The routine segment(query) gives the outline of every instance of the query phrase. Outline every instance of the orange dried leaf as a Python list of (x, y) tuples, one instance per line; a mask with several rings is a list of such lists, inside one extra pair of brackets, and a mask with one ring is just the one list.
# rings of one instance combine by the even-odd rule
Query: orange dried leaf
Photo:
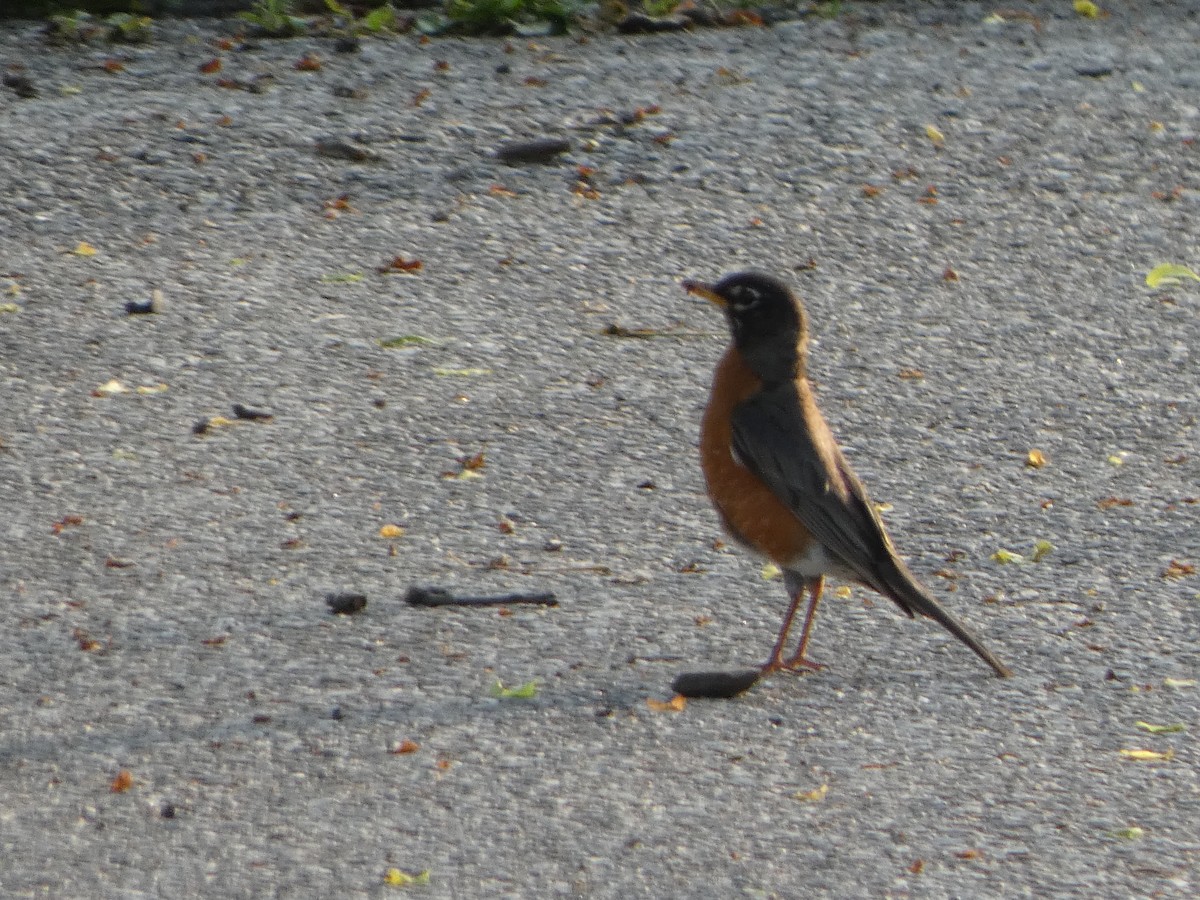
[(390, 752), (395, 755), (402, 755), (414, 753), (418, 750), (420, 745), (416, 742), (410, 739), (405, 739), (394, 746)]
[(307, 72), (318, 71), (322, 68), (322, 64), (319, 58), (311, 53), (306, 53), (294, 63), (294, 68), (298, 71), (305, 71)]
[(404, 533), (404, 529), (398, 525), (389, 523), (382, 526), (379, 530), (379, 536), (386, 539), (394, 539), (402, 537)]
[(52, 525), (52, 533), (58, 535), (67, 527), (83, 525), (84, 520), (82, 516), (75, 514), (70, 514), (65, 516), (57, 522)]
[(486, 466), (485, 453), (482, 451), (472, 456), (462, 458), (459, 460), (464, 470), (473, 471), (481, 469)]
[(656, 712), (679, 712), (685, 709), (687, 704), (687, 698), (680, 694), (676, 694), (670, 701), (662, 701), (652, 698), (647, 698), (647, 704), (650, 709)]
[(198, 67), (200, 72), (204, 74), (212, 74), (221, 70), (222, 66), (222, 60), (215, 57), (202, 64)]
[(413, 96), (409, 104), (414, 107), (420, 107), (426, 99), (430, 98), (432, 91), (426, 87), (416, 92)]
[(420, 271), (423, 267), (423, 262), (416, 259), (409, 260), (402, 256), (397, 255), (389, 262), (382, 266), (378, 267), (378, 271), (382, 274), (393, 272), (413, 272)]
[(109, 58), (105, 60), (103, 64), (104, 70), (114, 74), (123, 71), (125, 67), (123, 63), (118, 60)]
[(110, 784), (110, 792), (115, 793), (122, 793), (129, 790), (133, 785), (133, 776), (129, 770), (121, 769), (112, 780)]

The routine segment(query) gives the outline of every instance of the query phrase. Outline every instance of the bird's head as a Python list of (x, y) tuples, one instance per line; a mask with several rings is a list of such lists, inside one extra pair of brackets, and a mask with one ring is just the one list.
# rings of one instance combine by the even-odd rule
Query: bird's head
[(756, 375), (766, 383), (775, 383), (803, 374), (808, 335), (807, 317), (801, 302), (785, 283), (772, 276), (756, 272), (741, 272), (726, 276), (714, 284), (685, 279), (683, 286), (688, 292), (708, 300), (723, 309), (728, 320), (735, 345)]

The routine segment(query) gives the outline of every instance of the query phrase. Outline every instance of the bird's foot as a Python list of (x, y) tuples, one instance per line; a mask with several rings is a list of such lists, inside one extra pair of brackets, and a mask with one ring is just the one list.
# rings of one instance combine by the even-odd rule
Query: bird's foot
[(803, 656), (795, 656), (782, 663), (780, 667), (792, 671), (796, 671), (800, 670), (804, 671), (819, 672), (826, 668), (825, 664), (818, 663), (810, 660)]
[(775, 673), (784, 671), (793, 672), (819, 672), (827, 667), (823, 664), (811, 661), (804, 657), (793, 657), (785, 661), (780, 656), (770, 660), (761, 666), (759, 671), (760, 677), (766, 677)]

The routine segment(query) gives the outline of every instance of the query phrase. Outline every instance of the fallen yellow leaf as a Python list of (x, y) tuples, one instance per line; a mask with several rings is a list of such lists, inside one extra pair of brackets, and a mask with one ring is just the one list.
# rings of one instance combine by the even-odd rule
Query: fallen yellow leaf
[(1181, 283), (1184, 278), (1200, 281), (1200, 276), (1187, 266), (1176, 264), (1165, 263), (1154, 267), (1146, 276), (1145, 283), (1152, 288), (1157, 288), (1163, 285), (1167, 285)]
[(944, 144), (945, 138), (944, 134), (935, 126), (928, 123), (925, 127), (925, 133), (929, 139), (935, 146), (940, 147)]
[(1123, 749), (1119, 751), (1122, 756), (1128, 759), (1136, 761), (1171, 761), (1174, 757), (1174, 752), (1173, 748), (1163, 752), (1144, 749)]
[(392, 539), (401, 537), (404, 533), (404, 529), (400, 526), (388, 523), (382, 526), (379, 530), (379, 536), (386, 539)]
[(1082, 17), (1094, 19), (1100, 16), (1100, 8), (1091, 0), (1074, 0), (1073, 8), (1076, 13)]
[(1037, 449), (1032, 449), (1028, 452), (1025, 465), (1028, 467), (1040, 469), (1046, 465), (1048, 461), (1042, 450)]
[(110, 395), (124, 393), (130, 391), (118, 379), (111, 379), (110, 381), (96, 388), (93, 393), (96, 395)]
[(826, 783), (815, 789), (807, 792), (798, 792), (793, 795), (793, 798), (804, 802), (820, 802), (825, 798), (828, 792), (828, 784)]
[(1135, 726), (1152, 734), (1173, 733), (1182, 732), (1186, 730), (1186, 726), (1182, 723), (1177, 723), (1166, 725), (1159, 725), (1141, 721), (1135, 721)]
[(401, 887), (412, 885), (427, 885), (430, 881), (430, 874), (429, 870), (425, 870), (415, 875), (411, 875), (397, 868), (391, 868), (386, 871), (384, 881), (388, 886)]
[(81, 240), (73, 251), (77, 255), (87, 257), (91, 257), (97, 254), (96, 248), (88, 243)]

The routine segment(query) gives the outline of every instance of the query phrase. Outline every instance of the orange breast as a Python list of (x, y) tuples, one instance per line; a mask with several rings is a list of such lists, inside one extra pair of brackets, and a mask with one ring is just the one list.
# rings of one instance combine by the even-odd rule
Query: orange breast
[(702, 421), (700, 447), (702, 468), (711, 498), (731, 536), (782, 567), (803, 555), (811, 541), (808, 531), (766, 485), (735, 459), (732, 449), (731, 415), (735, 407), (758, 391), (762, 383), (748, 368), (736, 348), (730, 347), (717, 366), (709, 402)]

